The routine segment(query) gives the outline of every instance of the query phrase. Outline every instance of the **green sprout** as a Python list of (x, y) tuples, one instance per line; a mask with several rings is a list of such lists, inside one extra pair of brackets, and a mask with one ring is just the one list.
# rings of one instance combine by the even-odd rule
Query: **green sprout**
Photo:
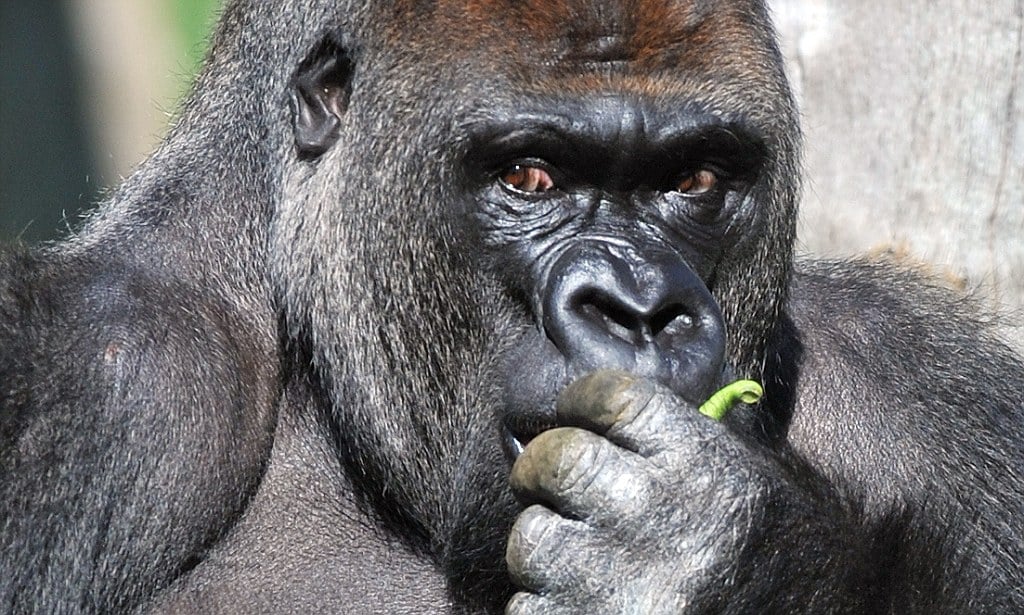
[(740, 380), (727, 385), (714, 394), (699, 408), (699, 412), (719, 422), (731, 408), (737, 403), (753, 404), (758, 402), (763, 395), (763, 388), (759, 383), (749, 380)]

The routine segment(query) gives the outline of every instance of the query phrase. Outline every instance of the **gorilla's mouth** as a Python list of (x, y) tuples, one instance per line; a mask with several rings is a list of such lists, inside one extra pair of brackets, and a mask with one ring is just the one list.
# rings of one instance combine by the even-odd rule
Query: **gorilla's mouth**
[(505, 452), (510, 462), (514, 462), (523, 452), (526, 446), (538, 435), (544, 431), (556, 426), (553, 424), (547, 424), (517, 425), (513, 426), (508, 423), (503, 423), (501, 427), (501, 438)]
[(518, 458), (522, 453), (529, 439), (524, 437), (516, 436), (508, 427), (502, 426), (502, 438), (506, 453), (512, 461)]

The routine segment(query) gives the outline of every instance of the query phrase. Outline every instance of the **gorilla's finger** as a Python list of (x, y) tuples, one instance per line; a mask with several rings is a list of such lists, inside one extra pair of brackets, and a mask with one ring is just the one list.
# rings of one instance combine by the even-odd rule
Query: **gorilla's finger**
[(522, 512), (513, 525), (506, 548), (506, 561), (511, 578), (520, 587), (537, 591), (544, 591), (573, 585), (579, 582), (577, 571), (571, 564), (575, 556), (590, 540), (589, 534), (591, 530), (583, 522), (565, 518), (542, 505), (532, 505)]
[(524, 592), (517, 592), (510, 600), (506, 606), (504, 615), (554, 615), (564, 611), (550, 599), (548, 597), (536, 594)]
[(512, 487), (523, 501), (547, 503), (563, 514), (590, 521), (598, 525), (617, 526), (617, 521), (637, 514), (648, 508), (657, 486), (652, 477), (642, 466), (647, 463), (642, 457), (617, 446), (605, 438), (583, 429), (568, 427), (560, 427), (543, 432), (530, 443), (514, 464), (511, 475)]
[[(693, 431), (699, 423), (713, 423), (672, 392), (650, 380), (639, 378), (627, 372), (606, 370), (593, 373), (574, 382), (561, 393), (557, 402), (557, 416), (559, 423), (581, 427), (605, 436), (620, 446), (645, 456), (653, 455), (670, 447), (675, 448), (693, 438)], [(714, 428), (705, 424), (704, 429)]]

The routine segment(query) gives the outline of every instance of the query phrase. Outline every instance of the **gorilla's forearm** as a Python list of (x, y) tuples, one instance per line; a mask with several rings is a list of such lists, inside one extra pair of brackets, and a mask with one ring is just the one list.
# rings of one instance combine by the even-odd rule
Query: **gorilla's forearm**
[(995, 322), (982, 320), (971, 300), (889, 265), (877, 263), (807, 263), (795, 280), (783, 335), (788, 338), (777, 369), (788, 363), (800, 366), (781, 370), (768, 395), (794, 398), (794, 411), (778, 429), (793, 450), (838, 488), (873, 532), (880, 568), (894, 571), (893, 609), (925, 610), (959, 604), (966, 609), (1017, 610), (1024, 604), (1024, 593), (1012, 586), (1024, 573), (1019, 552), (1024, 533), (1021, 499), (1014, 495), (1024, 488), (1024, 478), (1015, 469), (1024, 465), (1024, 423), (1020, 421), (1017, 393), (1024, 384), (1024, 363), (995, 335)]

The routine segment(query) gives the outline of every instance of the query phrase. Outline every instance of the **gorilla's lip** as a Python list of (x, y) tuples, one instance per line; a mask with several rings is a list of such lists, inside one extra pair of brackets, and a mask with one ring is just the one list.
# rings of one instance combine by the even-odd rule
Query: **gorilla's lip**
[(573, 373), (566, 361), (548, 339), (540, 336), (525, 336), (524, 340), (506, 358), (503, 377), (504, 400), (499, 412), (500, 435), (506, 455), (512, 463), (520, 456), (528, 443), (541, 432), (556, 426), (556, 400), (559, 392), (571, 383)]

